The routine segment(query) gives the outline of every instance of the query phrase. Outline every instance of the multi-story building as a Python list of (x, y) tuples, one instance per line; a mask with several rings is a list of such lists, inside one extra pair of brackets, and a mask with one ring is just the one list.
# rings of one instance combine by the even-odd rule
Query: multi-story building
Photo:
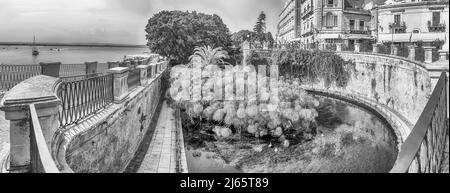
[(279, 17), (278, 27), (277, 38), (277, 42), (282, 43), (290, 42), (293, 41), (298, 40), (300, 33), (300, 22), (299, 18), (300, 14), (300, 6), (301, 0), (287, 0), (284, 5), (283, 9), (280, 14)]
[(445, 42), (444, 43), (441, 49), (448, 51), (449, 17), (449, 0), (396, 0), (398, 1), (389, 0), (384, 5), (376, 6), (372, 11), (374, 20), (373, 25), (377, 42), (381, 43), (386, 42), (391, 42), (403, 48), (421, 41), (427, 46), (432, 46), (435, 41)]
[(374, 38), (371, 36), (370, 27), (371, 15), (370, 11), (364, 9), (365, 4), (364, 0), (303, 0), (301, 4), (301, 43), (310, 47), (313, 45), (321, 45), (342, 43), (351, 50), (357, 42), (371, 41)]

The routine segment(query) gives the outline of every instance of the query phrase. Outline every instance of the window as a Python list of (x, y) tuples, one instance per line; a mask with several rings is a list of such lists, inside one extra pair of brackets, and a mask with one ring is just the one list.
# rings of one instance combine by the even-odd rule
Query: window
[(432, 15), (432, 25), (435, 26), (439, 26), (440, 22), (440, 12), (433, 12)]
[(327, 3), (329, 7), (332, 7), (334, 3), (334, 0), (328, 0), (327, 2), (329, 3)]
[(401, 22), (401, 19), (400, 15), (394, 15), (394, 24), (398, 24), (398, 26)]
[(359, 24), (359, 30), (364, 30), (365, 24), (365, 22), (364, 21), (360, 21)]
[(336, 27), (337, 25), (337, 16), (332, 14), (331, 12), (328, 12), (324, 18), (325, 23), (324, 21), (324, 23), (326, 27)]
[(354, 30), (355, 28), (355, 20), (350, 20), (349, 22), (350, 30)]

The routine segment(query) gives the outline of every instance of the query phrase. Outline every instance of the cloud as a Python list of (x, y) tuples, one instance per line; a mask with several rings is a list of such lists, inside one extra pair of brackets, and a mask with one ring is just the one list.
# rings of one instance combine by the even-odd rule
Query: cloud
[(282, 8), (284, 0), (130, 0), (79, 0), (75, 1), (69, 0), (0, 0), (0, 41), (29, 41), (35, 33), (39, 42), (79, 42), (145, 44), (145, 35), (144, 28), (148, 19), (154, 14), (163, 10), (185, 10), (202, 12), (210, 14), (219, 14), (232, 32), (244, 29), (252, 29), (258, 15), (262, 11), (266, 11), (268, 30), (275, 34), (278, 15)]

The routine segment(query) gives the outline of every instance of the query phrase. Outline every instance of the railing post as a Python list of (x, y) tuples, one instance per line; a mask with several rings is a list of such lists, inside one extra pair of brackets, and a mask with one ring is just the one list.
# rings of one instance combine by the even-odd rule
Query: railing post
[(147, 78), (147, 71), (149, 66), (145, 65), (140, 65), (136, 67), (136, 68), (140, 70), (140, 86), (146, 85), (148, 79)]
[(376, 43), (372, 45), (373, 47), (373, 53), (379, 53), (379, 45)]
[(119, 63), (121, 62), (107, 62), (108, 68), (109, 69), (110, 69), (114, 68), (119, 67)]
[(425, 60), (424, 62), (429, 64), (433, 62), (433, 53), (434, 47), (430, 46), (426, 46), (422, 48), (425, 50)]
[(114, 97), (114, 101), (115, 103), (119, 103), (121, 102), (128, 97), (128, 84), (127, 79), (128, 81), (128, 76), (129, 68), (123, 67), (118, 67), (110, 69), (109, 68), (108, 73), (114, 74), (113, 77), (113, 82), (114, 86), (113, 87)]
[(54, 77), (60, 77), (60, 71), (61, 63), (59, 62), (56, 62), (52, 63), (40, 63), (41, 69), (41, 74), (44, 75)]
[(355, 48), (354, 52), (358, 53), (361, 52), (361, 43), (360, 42), (356, 42), (355, 44)]
[(336, 52), (342, 52), (342, 43), (337, 43), (336, 46)]
[(416, 55), (416, 47), (418, 46), (414, 45), (411, 45), (407, 48), (409, 48), (408, 59), (413, 60), (414, 62)]
[(60, 82), (60, 79), (54, 77), (39, 75), (26, 80), (17, 85), (8, 92), (6, 94), (0, 103), (0, 110), (5, 111), (5, 119), (10, 121), (10, 157), (9, 162), (10, 166), (8, 170), (14, 173), (30, 172), (30, 154), (34, 156), (37, 152), (30, 148), (30, 130), (29, 109), (29, 104), (34, 104), (36, 108), (37, 113), (44, 137), (51, 153), (52, 151), (52, 144), (54, 136), (58, 128), (58, 114), (61, 102), (57, 97), (56, 90)]
[(393, 43), (391, 45), (391, 55), (398, 56), (398, 46)]
[(94, 61), (96, 62), (85, 62), (85, 69), (86, 75), (92, 74), (96, 74), (97, 72), (97, 70), (98, 62)]

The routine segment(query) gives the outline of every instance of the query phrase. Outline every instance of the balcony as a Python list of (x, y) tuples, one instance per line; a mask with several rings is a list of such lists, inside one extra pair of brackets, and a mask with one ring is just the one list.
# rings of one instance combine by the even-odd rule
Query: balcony
[(406, 27), (407, 29), (405, 22), (399, 23), (401, 22), (394, 22), (396, 23), (391, 23), (390, 22), (389, 27), (391, 31), (391, 33), (397, 34), (400, 33), (406, 33)]
[(307, 9), (303, 10), (303, 14), (302, 12), (301, 17), (303, 19), (305, 19), (313, 14), (313, 6), (309, 7)]
[(446, 28), (445, 24), (432, 24), (431, 21), (428, 21), (428, 28), (429, 32), (446, 32)]
[(347, 32), (350, 34), (357, 34), (366, 35), (370, 35), (370, 31), (369, 30), (361, 29), (352, 29)]
[(338, 8), (338, 4), (327, 4), (326, 3), (325, 8)]

